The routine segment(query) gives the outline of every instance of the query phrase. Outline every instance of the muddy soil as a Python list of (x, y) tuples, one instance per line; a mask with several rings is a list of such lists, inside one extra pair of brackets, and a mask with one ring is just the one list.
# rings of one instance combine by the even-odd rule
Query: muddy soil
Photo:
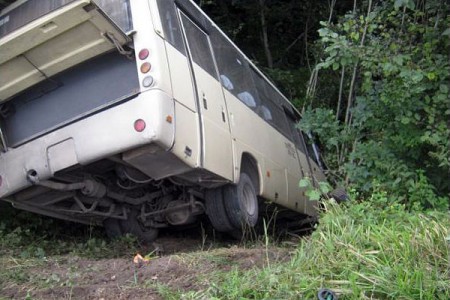
[(165, 299), (164, 293), (161, 292), (161, 288), (183, 292), (206, 290), (209, 286), (209, 281), (214, 274), (219, 271), (228, 271), (236, 267), (242, 270), (247, 270), (253, 268), (263, 268), (268, 262), (285, 261), (289, 259), (292, 248), (286, 247), (271, 247), (267, 249), (261, 244), (256, 243), (251, 246), (244, 246), (235, 241), (219, 240), (210, 241), (200, 237), (181, 237), (174, 234), (160, 237), (156, 243), (143, 251), (142, 255), (146, 255), (155, 246), (159, 251), (157, 256), (153, 256), (150, 261), (137, 264), (133, 262), (134, 252), (127, 257), (103, 259), (91, 259), (69, 256), (50, 257), (37, 267), (32, 267), (27, 270), (30, 281), (19, 284), (15, 282), (6, 285), (0, 293), (0, 299), (149, 299)]

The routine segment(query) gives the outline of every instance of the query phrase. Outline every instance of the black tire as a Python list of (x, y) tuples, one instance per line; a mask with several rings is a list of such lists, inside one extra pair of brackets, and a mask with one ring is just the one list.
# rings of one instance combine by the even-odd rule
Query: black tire
[(137, 218), (139, 213), (135, 210), (132, 210), (129, 214), (127, 220), (121, 220), (120, 225), (122, 230), (122, 234), (131, 234), (135, 236), (140, 242), (146, 243), (150, 243), (154, 241), (158, 236), (159, 230), (155, 228), (144, 227)]
[(113, 218), (108, 218), (103, 221), (103, 225), (105, 229), (106, 235), (111, 239), (116, 239), (122, 236), (123, 235), (122, 230), (122, 229), (118, 220)]
[(205, 195), (205, 199), (206, 213), (214, 229), (220, 232), (227, 232), (231, 231), (235, 229), (232, 224), (231, 224), (226, 212), (223, 201), (223, 188), (217, 188), (211, 189), (206, 191)]
[(259, 211), (257, 193), (250, 176), (244, 172), (241, 173), (239, 183), (236, 185), (229, 185), (224, 188), (224, 206), (230, 221), (235, 229), (244, 230), (248, 228), (253, 228), (257, 224)]
[(341, 203), (349, 200), (349, 197), (346, 191), (342, 188), (338, 187), (330, 193), (330, 196), (335, 199), (337, 203)]

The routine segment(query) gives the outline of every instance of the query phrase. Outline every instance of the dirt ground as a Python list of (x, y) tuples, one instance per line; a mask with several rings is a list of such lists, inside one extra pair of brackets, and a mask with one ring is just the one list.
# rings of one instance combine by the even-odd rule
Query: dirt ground
[(242, 270), (264, 267), (268, 262), (285, 261), (289, 259), (292, 248), (286, 247), (273, 247), (266, 249), (262, 243), (245, 247), (237, 242), (217, 241), (212, 242), (193, 237), (182, 238), (171, 235), (159, 238), (153, 246), (161, 250), (160, 256), (153, 256), (149, 262), (138, 264), (133, 263), (134, 253), (127, 257), (111, 259), (88, 259), (66, 255), (57, 257), (50, 257), (35, 266), (29, 266), (26, 270), (28, 280), (19, 284), (17, 280), (5, 285), (0, 294), (0, 299), (140, 299), (165, 299), (164, 293), (161, 293), (161, 288), (183, 292), (204, 290), (208, 288), (211, 277), (218, 271), (228, 271), (236, 267)]

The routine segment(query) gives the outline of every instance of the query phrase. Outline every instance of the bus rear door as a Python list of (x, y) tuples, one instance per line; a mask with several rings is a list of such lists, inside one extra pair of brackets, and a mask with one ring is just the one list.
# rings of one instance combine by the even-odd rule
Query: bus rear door
[(221, 85), (218, 79), (218, 75), (212, 50), (208, 34), (197, 25), (185, 14), (179, 10), (179, 14), (190, 58), (193, 81), (195, 85), (195, 91), (201, 120), (202, 146), (203, 151), (202, 160), (202, 164), (204, 168), (217, 174), (227, 179), (232, 180), (233, 168), (232, 151), (230, 131), (227, 110)]

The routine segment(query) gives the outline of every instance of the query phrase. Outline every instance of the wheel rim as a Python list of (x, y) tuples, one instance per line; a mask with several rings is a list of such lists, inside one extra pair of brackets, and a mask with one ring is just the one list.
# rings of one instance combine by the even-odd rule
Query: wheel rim
[(247, 213), (247, 214), (251, 216), (255, 214), (257, 209), (257, 205), (256, 196), (252, 186), (249, 184), (245, 184), (243, 187), (242, 195), (243, 195), (242, 199), (242, 203), (244, 208)]

